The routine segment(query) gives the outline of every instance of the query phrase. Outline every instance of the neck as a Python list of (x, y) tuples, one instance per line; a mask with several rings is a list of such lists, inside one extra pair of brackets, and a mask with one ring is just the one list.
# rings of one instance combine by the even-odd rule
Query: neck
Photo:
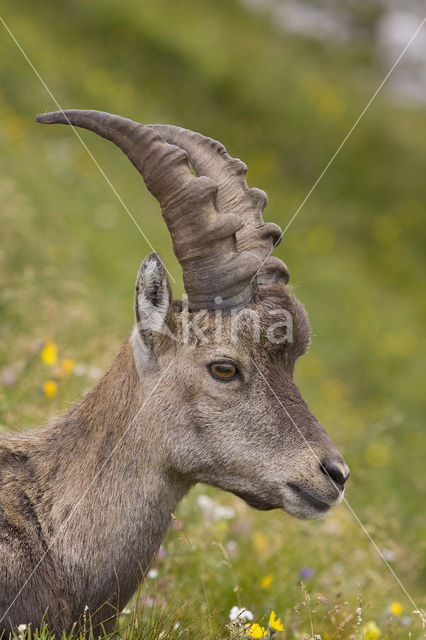
[(168, 468), (161, 456), (161, 443), (155, 434), (161, 431), (146, 410), (150, 400), (140, 381), (135, 368), (130, 343), (126, 342), (110, 368), (92, 390), (87, 394), (55, 425), (46, 431), (47, 450), (41, 461), (46, 469), (46, 456), (55, 470), (55, 483), (51, 485), (52, 515), (56, 551), (66, 572), (71, 577), (79, 602), (93, 610), (108, 599), (113, 600), (119, 585), (120, 599), (119, 606), (123, 606), (136, 588), (156, 553), (169, 526), (172, 513), (190, 485)]

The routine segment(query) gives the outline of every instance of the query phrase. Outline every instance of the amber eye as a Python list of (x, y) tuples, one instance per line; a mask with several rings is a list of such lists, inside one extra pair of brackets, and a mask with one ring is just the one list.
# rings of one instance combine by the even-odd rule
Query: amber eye
[(236, 377), (238, 373), (237, 367), (231, 363), (221, 362), (209, 364), (209, 370), (213, 377), (219, 380), (224, 381), (229, 381)]

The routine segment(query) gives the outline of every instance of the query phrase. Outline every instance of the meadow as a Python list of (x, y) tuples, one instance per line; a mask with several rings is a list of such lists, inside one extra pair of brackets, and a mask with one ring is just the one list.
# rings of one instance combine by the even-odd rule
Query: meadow
[[(424, 241), (426, 226), (426, 108), (395, 103), (385, 86), (290, 226), (276, 252), (289, 267), (295, 293), (308, 309), (314, 337), (309, 352), (298, 362), (295, 378), (308, 404), (344, 455), (352, 471), (344, 502), (325, 521), (298, 521), (281, 512), (256, 513), (236, 497), (200, 485), (179, 506), (169, 533), (139, 595), (122, 616), (124, 638), (206, 638), (261, 637), (273, 611), (282, 622), (268, 632), (273, 638), (338, 640), (420, 639), (425, 632), (419, 610), (426, 607), (425, 415), (425, 350)], [(262, 15), (253, 14), (233, 0), (226, 2), (106, 0), (31, 3), (3, 0), (1, 15), (62, 108), (98, 108), (142, 121), (179, 124), (223, 141), (229, 152), (248, 163), (248, 184), (264, 189), (270, 195), (264, 218), (286, 226), (387, 72), (378, 66), (369, 44), (332, 48), (281, 33)], [(71, 129), (37, 125), (35, 113), (58, 108), (5, 28), (0, 24), (0, 215), (2, 238), (0, 250), (0, 430), (20, 432), (50, 420), (83, 393), (108, 365), (132, 326), (133, 285), (140, 262), (152, 250), (124, 208), (130, 211), (175, 278), (174, 296), (183, 294), (181, 275), (159, 208), (126, 158), (112, 145), (82, 130), (81, 136), (124, 202), (119, 200)], [(252, 613), (253, 619), (239, 625), (229, 619), (233, 606)], [(32, 637), (32, 630), (21, 629), (20, 638)], [(38, 635), (50, 639), (48, 629)]]

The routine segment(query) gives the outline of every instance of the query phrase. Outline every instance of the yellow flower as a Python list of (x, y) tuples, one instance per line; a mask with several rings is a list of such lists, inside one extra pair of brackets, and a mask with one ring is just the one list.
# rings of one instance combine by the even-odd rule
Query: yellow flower
[(380, 637), (381, 633), (380, 629), (379, 629), (374, 621), (368, 621), (365, 625), (364, 629), (365, 633), (365, 640), (376, 640)]
[(265, 628), (261, 627), (258, 623), (254, 623), (249, 626), (246, 629), (245, 634), (253, 638), (258, 639), (266, 637), (267, 632)]
[(266, 574), (262, 579), (260, 584), (262, 589), (268, 589), (271, 584), (272, 584), (273, 580), (273, 575), (271, 574)]
[(394, 601), (390, 606), (390, 611), (392, 615), (397, 616), (401, 615), (403, 608), (400, 602)]
[(281, 631), (284, 629), (283, 625), (280, 618), (276, 618), (276, 615), (274, 611), (271, 611), (271, 612), (269, 620), (269, 627), (274, 630)]
[(52, 366), (56, 364), (57, 360), (57, 348), (55, 343), (48, 339), (45, 343), (40, 355), (43, 362), (46, 366)]
[(60, 366), (60, 371), (59, 373), (60, 377), (65, 377), (70, 374), (73, 370), (75, 365), (74, 361), (70, 359), (65, 359), (61, 361)]
[(58, 389), (58, 385), (55, 381), (51, 380), (47, 380), (43, 385), (43, 391), (44, 395), (48, 398), (53, 398), (56, 394)]

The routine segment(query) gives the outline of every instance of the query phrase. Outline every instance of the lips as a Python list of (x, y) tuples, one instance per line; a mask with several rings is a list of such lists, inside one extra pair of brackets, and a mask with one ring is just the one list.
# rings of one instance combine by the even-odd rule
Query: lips
[(290, 482), (286, 484), (293, 492), (298, 498), (302, 500), (310, 506), (314, 508), (317, 512), (324, 513), (328, 511), (334, 503), (334, 499), (331, 503), (319, 499), (299, 486)]
[(232, 492), (236, 495), (242, 499), (250, 506), (256, 509), (264, 511), (273, 510), (271, 509), (281, 508), (281, 503), (275, 503), (269, 500), (264, 499), (249, 493), (237, 492)]
[(232, 492), (243, 500), (250, 506), (256, 509), (264, 511), (275, 509), (284, 509), (294, 516), (302, 519), (309, 518), (315, 519), (328, 512), (333, 505), (338, 504), (343, 496), (343, 492), (335, 498), (331, 498), (327, 501), (326, 499), (321, 499), (307, 490), (292, 482), (287, 482), (286, 485), (291, 492), (291, 503), (287, 502), (287, 506), (283, 506), (282, 500), (275, 500), (246, 492), (234, 491)]

